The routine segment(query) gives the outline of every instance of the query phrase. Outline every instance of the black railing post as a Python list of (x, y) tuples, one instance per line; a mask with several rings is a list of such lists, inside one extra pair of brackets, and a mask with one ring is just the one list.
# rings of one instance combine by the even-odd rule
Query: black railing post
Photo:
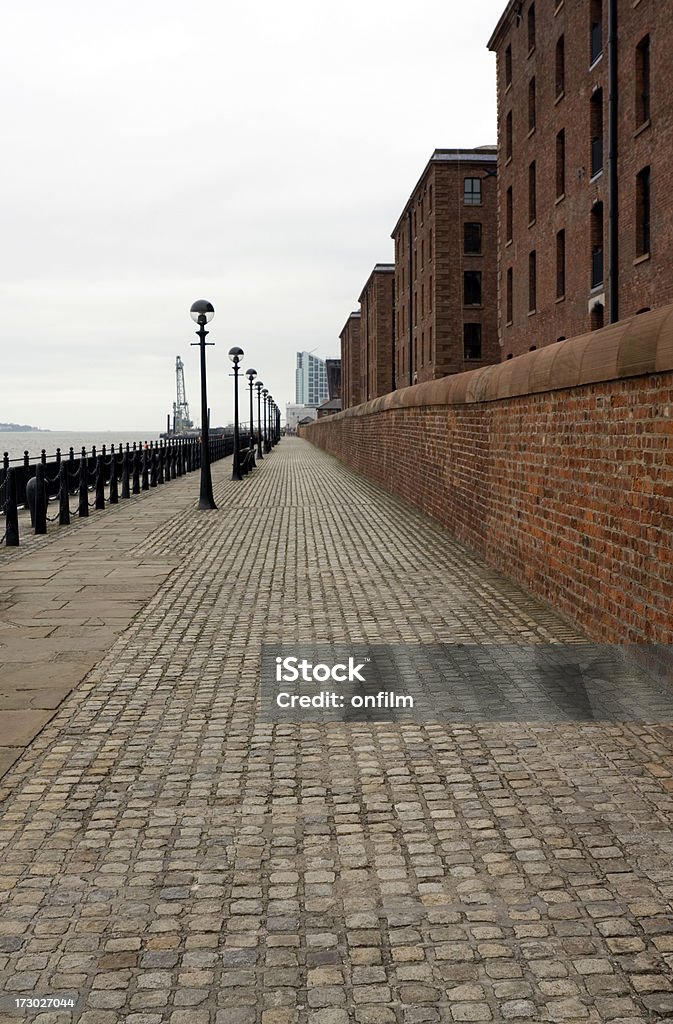
[(126, 448), (123, 454), (122, 469), (122, 486), (121, 497), (127, 500), (130, 496), (130, 481), (129, 470), (130, 454), (129, 445), (127, 441)]
[(154, 442), (150, 442), (150, 449), (149, 453), (150, 465), (150, 488), (157, 488), (157, 454)]
[(5, 542), (8, 547), (19, 546), (19, 532), (18, 513), (16, 499), (16, 479), (14, 470), (6, 468), (6, 501), (5, 506), (6, 528), (6, 535)]
[(148, 452), (148, 448), (146, 444), (142, 451), (142, 467), (141, 476), (142, 480), (141, 487), (142, 491), (149, 490)]
[[(35, 534), (47, 534), (47, 502), (45, 480), (44, 462), (40, 461), (36, 466), (35, 487), (35, 525), (34, 530)], [(43, 449), (42, 454), (47, 455)]]
[(88, 498), (88, 462), (84, 446), (81, 452), (80, 464), (79, 487), (79, 500), (78, 515), (81, 517), (88, 517), (89, 513)]
[(182, 477), (183, 473), (183, 454), (182, 443), (180, 439), (176, 443), (176, 455), (177, 473), (177, 477)]
[(96, 479), (95, 502), (95, 509), (100, 510), (105, 508), (105, 495), (104, 491), (105, 483), (105, 477), (103, 459), (103, 454), (96, 456)]
[(110, 463), (109, 500), (110, 504), (117, 504), (119, 499), (118, 496), (118, 481), (116, 455), (114, 448), (112, 444), (111, 450)]
[(134, 441), (132, 456), (132, 492), (134, 495), (140, 493), (140, 452), (136, 449), (136, 445)]
[(158, 464), (157, 483), (162, 486), (164, 482), (164, 462), (165, 454), (164, 443), (163, 441), (159, 443), (158, 456)]
[(59, 525), (70, 525), (69, 495), (68, 478), (68, 470), (65, 463), (61, 463), (59, 467)]

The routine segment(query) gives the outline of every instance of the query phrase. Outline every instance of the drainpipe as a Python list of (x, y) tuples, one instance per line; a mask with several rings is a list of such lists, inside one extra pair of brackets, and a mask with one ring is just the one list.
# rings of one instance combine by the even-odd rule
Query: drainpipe
[(409, 243), (408, 266), (408, 297), (409, 319), (408, 331), (409, 353), (409, 385), (413, 385), (413, 372), (414, 354), (413, 331), (414, 312), (413, 303), (413, 256), (412, 247), (413, 243), (412, 232), (412, 212), (410, 207), (408, 214), (408, 237)]
[(609, 319), (611, 323), (619, 321), (619, 207), (618, 184), (618, 102), (619, 99), (617, 34), (618, 30), (618, 0), (609, 0), (608, 21), (609, 96), (608, 105), (609, 129), (609, 287)]
[(391, 304), (392, 326), (391, 376), (391, 391), (396, 390), (396, 365), (395, 361), (396, 341), (396, 328), (395, 305), (395, 273), (391, 274)]

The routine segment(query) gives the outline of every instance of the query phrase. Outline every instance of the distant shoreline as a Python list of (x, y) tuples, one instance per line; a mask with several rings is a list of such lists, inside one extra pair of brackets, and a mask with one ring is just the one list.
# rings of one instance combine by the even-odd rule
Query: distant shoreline
[(48, 428), (35, 427), (30, 425), (11, 423), (0, 423), (0, 432), (50, 432)]

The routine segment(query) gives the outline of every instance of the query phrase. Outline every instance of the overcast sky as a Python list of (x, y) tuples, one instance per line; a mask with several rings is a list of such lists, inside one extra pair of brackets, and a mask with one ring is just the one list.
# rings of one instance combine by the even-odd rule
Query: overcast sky
[(295, 352), (313, 348), (320, 357), (339, 356), (339, 333), (375, 262), (393, 260), (390, 232), (433, 149), (496, 143), (495, 58), (485, 47), (506, 0), (343, 1), (331, 6), (305, 0), (234, 5), (220, 0), (116, 0), (112, 4), (70, 0), (29, 0), (5, 7), (0, 55), (4, 102), (0, 111), (3, 147), (0, 421), (20, 421), (54, 429), (160, 431), (175, 398), (175, 356), (182, 355), (192, 415), (199, 412), (198, 352), (188, 309), (197, 297), (212, 300), (216, 310), (209, 340), (209, 397), (213, 423), (227, 423), (233, 415), (227, 349), (239, 344), (281, 407), (294, 399)]

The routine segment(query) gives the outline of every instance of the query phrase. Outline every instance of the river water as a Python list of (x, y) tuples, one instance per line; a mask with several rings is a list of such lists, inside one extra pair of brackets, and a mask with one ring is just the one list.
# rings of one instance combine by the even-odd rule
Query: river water
[(22, 458), (26, 449), (33, 460), (39, 457), (44, 448), (48, 457), (53, 456), (59, 446), (63, 455), (67, 456), (71, 445), (75, 450), (75, 455), (78, 456), (83, 445), (89, 451), (94, 445), (99, 449), (104, 443), (108, 448), (112, 444), (141, 443), (158, 440), (159, 431), (153, 434), (130, 433), (126, 431), (113, 432), (59, 431), (36, 431), (26, 432), (0, 431), (0, 460), (6, 451), (11, 459)]

